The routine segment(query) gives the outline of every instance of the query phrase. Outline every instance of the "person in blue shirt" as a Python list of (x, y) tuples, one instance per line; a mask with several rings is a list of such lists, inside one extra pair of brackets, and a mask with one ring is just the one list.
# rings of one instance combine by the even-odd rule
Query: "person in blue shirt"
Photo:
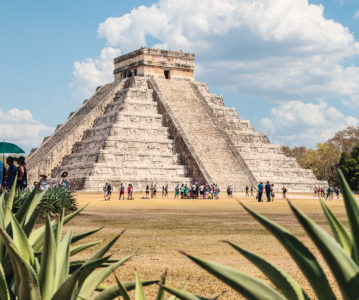
[(11, 189), (12, 186), (17, 172), (17, 169), (15, 165), (14, 164), (14, 158), (9, 156), (8, 158), (7, 156), (6, 163), (8, 164), (8, 168), (6, 172), (6, 177), (5, 181), (6, 183), (6, 187), (7, 189)]
[(4, 178), (3, 170), (4, 170), (3, 162), (0, 160), (0, 190), (1, 192), (1, 188)]
[(260, 184), (258, 186), (258, 202), (262, 202), (262, 198), (264, 186), (262, 182), (260, 182)]

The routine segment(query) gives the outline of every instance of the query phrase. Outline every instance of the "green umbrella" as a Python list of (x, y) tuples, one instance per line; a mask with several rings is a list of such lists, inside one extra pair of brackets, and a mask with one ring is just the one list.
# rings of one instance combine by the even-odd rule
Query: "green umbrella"
[(0, 153), (25, 153), (21, 148), (14, 144), (5, 142), (0, 142)]
[(7, 153), (25, 153), (21, 148), (14, 144), (5, 142), (0, 142), (0, 153), (3, 153), (3, 162), (4, 160), (4, 154)]

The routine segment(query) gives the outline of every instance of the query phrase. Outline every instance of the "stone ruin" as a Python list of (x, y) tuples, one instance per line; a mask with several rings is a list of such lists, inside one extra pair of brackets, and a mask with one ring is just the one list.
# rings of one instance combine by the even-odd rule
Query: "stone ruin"
[(137, 191), (144, 190), (147, 184), (168, 185), (172, 189), (178, 183), (189, 183), (193, 181), (215, 183), (224, 191), (229, 184), (233, 186), (236, 191), (243, 190), (246, 185), (257, 185), (260, 181), (273, 183), (278, 190), (284, 185), (291, 191), (312, 191), (315, 185), (320, 185), (311, 170), (301, 168), (295, 159), (284, 155), (280, 145), (271, 144), (267, 136), (254, 130), (250, 121), (241, 119), (235, 108), (226, 107), (221, 96), (212, 94), (205, 83), (198, 82), (194, 80), (195, 54), (145, 48), (115, 58), (114, 82), (99, 87), (94, 95), (83, 103), (79, 110), (71, 114), (65, 123), (58, 126), (53, 134), (45, 139), (40, 147), (32, 151), (27, 163), (30, 184), (39, 179), (39, 175), (43, 174), (58, 180), (63, 171), (67, 171), (73, 188), (77, 190), (96, 191), (102, 190), (105, 182), (110, 182), (117, 189), (121, 183), (127, 184), (132, 183)]

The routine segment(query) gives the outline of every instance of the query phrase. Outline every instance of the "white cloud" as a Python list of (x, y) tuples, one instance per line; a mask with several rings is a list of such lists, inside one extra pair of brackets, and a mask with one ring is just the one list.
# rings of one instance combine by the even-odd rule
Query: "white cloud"
[(21, 110), (17, 108), (13, 108), (8, 111), (2, 111), (0, 108), (0, 141), (4, 141), (14, 143), (23, 148), (24, 151), (29, 151), (32, 147), (36, 147), (41, 144), (44, 137), (49, 135), (53, 132), (54, 128), (49, 127), (34, 119), (30, 111), (28, 110)]
[(198, 78), (223, 89), (229, 88), (243, 95), (253, 94), (271, 99), (300, 98), (304, 99), (325, 98), (329, 94), (333, 97), (346, 97), (348, 102), (356, 102), (351, 99), (359, 94), (359, 67), (355, 65), (343, 67), (343, 60), (359, 55), (359, 44), (349, 30), (341, 24), (325, 18), (323, 13), (324, 9), (322, 5), (309, 4), (307, 0), (200, 0), (196, 1), (184, 0), (161, 0), (149, 7), (141, 6), (122, 16), (109, 18), (99, 25), (98, 36), (106, 39), (108, 45), (118, 47), (127, 52), (145, 45), (147, 35), (159, 40), (158, 47), (195, 52), (204, 72), (196, 72)]
[(337, 109), (328, 105), (324, 100), (317, 103), (305, 103), (301, 101), (290, 101), (271, 109), (269, 116), (261, 120), (259, 127), (261, 131), (268, 133), (269, 137), (273, 138), (272, 142), (291, 145), (304, 145), (315, 146), (316, 143), (325, 141), (332, 137), (336, 132), (350, 126), (355, 126), (359, 125), (359, 120), (352, 116), (345, 116)]
[(121, 51), (122, 50), (110, 47), (105, 47), (101, 52), (99, 58), (88, 58), (82, 62), (76, 61), (74, 64), (74, 72), (73, 70), (74, 79), (71, 85), (79, 96), (89, 96), (93, 94), (97, 86), (105, 84), (113, 81), (113, 59), (121, 54)]
[(359, 18), (359, 10), (357, 10), (354, 15), (355, 20), (357, 18)]

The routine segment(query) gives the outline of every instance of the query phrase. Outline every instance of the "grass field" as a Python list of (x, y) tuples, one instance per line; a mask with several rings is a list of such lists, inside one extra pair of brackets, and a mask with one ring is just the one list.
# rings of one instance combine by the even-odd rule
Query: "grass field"
[[(126, 228), (125, 233), (110, 251), (114, 258), (123, 258), (134, 252), (138, 253), (125, 265), (120, 267), (116, 273), (121, 281), (134, 281), (134, 269), (138, 271), (142, 280), (159, 279), (164, 271), (168, 268), (168, 285), (179, 288), (188, 280), (188, 291), (207, 297), (223, 293), (220, 299), (242, 299), (232, 290), (194, 264), (176, 250), (183, 250), (191, 254), (230, 266), (265, 280), (264, 275), (221, 240), (229, 240), (261, 255), (290, 274), (303, 285), (310, 298), (315, 298), (309, 285), (289, 256), (277, 241), (242, 208), (235, 200), (240, 200), (251, 208), (283, 226), (300, 238), (314, 253), (318, 253), (313, 245), (306, 236), (291, 212), (285, 200), (279, 198), (270, 203), (259, 203), (253, 198), (244, 198), (242, 194), (235, 195), (233, 199), (207, 200), (173, 200), (173, 193), (164, 199), (140, 199), (142, 195), (137, 195), (135, 200), (118, 201), (118, 194), (114, 194), (111, 201), (104, 201), (101, 193), (78, 193), (77, 197), (79, 206), (88, 205), (84, 212), (70, 224), (77, 233), (103, 227), (101, 231), (86, 240), (89, 241), (102, 240), (106, 242)], [(298, 207), (329, 231), (326, 221), (317, 199), (308, 194), (289, 194), (288, 198)], [(329, 200), (328, 204), (342, 221), (347, 225), (345, 212), (342, 200)], [(145, 287), (149, 299), (154, 299), (158, 287)], [(98, 248), (96, 247), (81, 254), (87, 256)], [(105, 283), (116, 284), (113, 275)], [(330, 280), (336, 292), (338, 291), (330, 275)]]

